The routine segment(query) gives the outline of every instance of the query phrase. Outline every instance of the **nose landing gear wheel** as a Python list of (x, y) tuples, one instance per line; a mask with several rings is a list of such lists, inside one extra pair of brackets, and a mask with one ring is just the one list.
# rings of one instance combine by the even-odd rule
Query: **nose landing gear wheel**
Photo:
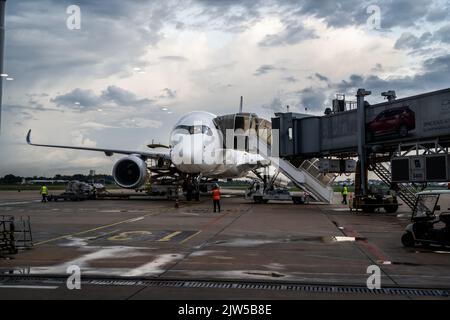
[(401, 241), (403, 245), (403, 246), (408, 247), (413, 247), (415, 246), (415, 242), (414, 238), (412, 234), (408, 232), (409, 233), (406, 233), (402, 236)]

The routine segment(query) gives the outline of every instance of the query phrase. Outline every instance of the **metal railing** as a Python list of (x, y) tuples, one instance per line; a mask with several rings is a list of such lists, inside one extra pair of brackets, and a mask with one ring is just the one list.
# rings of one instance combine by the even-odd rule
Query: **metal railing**
[[(417, 191), (415, 187), (409, 184), (403, 183), (398, 184), (398, 191), (397, 195), (406, 205), (412, 209), (414, 209), (416, 199), (416, 195)], [(385, 167), (382, 163), (377, 163), (373, 165), (372, 164), (371, 169), (386, 185), (391, 186), (391, 171)]]
[(33, 247), (33, 241), (31, 228), (30, 217), (20, 217), (17, 219), (13, 216), (8, 216), (2, 215), (0, 218), (0, 253), (4, 253), (15, 254), (21, 249), (27, 249)]

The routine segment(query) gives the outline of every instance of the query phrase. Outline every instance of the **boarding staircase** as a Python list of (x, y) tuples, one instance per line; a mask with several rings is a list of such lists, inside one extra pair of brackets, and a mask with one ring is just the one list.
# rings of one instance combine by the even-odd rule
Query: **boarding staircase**
[(265, 158), (270, 161), (272, 165), (282, 173), (298, 187), (308, 193), (314, 199), (321, 202), (331, 203), (333, 198), (333, 191), (330, 186), (336, 175), (320, 173), (317, 166), (318, 159), (309, 160), (305, 160), (299, 163), (292, 163), (287, 160), (276, 157), (272, 157), (270, 148), (269, 148), (260, 141), (260, 146), (259, 153)]
[[(415, 184), (398, 183), (398, 190), (397, 195), (406, 205), (412, 209), (414, 209), (416, 199), (416, 195), (417, 191), (414, 185)], [(391, 171), (382, 163), (376, 163), (372, 164), (370, 169), (387, 185), (390, 186), (391, 184)]]

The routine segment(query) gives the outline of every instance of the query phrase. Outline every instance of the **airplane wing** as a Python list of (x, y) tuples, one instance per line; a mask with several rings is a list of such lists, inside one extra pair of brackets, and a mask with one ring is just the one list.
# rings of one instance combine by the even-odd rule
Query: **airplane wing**
[(31, 130), (27, 133), (26, 141), (29, 145), (42, 147), (57, 148), (68, 149), (79, 150), (90, 151), (103, 152), (107, 156), (111, 156), (115, 154), (132, 155), (138, 155), (143, 158), (150, 159), (157, 159), (170, 160), (170, 154), (136, 151), (112, 149), (92, 148), (88, 147), (68, 146), (57, 145), (35, 144), (31, 142)]

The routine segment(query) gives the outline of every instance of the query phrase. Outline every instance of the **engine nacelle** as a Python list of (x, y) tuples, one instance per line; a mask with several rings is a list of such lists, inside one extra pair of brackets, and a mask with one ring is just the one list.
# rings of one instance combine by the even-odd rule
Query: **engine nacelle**
[(134, 189), (138, 188), (142, 186), (148, 181), (149, 175), (146, 162), (139, 157), (134, 155), (129, 156), (121, 159), (115, 163), (112, 174), (115, 181), (120, 187), (128, 189)]

